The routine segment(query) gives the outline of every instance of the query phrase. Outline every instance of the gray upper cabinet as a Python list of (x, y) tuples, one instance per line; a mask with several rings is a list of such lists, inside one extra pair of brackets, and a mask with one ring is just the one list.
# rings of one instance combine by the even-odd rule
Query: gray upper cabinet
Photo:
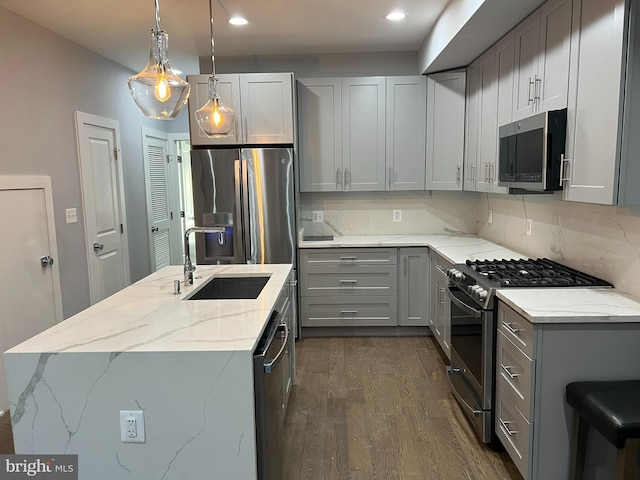
[(300, 190), (304, 192), (319, 191), (334, 191), (342, 189), (342, 114), (341, 78), (311, 78), (309, 79), (300, 79), (297, 90), (298, 104), (298, 129), (300, 144)]
[(256, 73), (240, 75), (240, 83), (242, 114), (242, 128), (245, 144), (293, 144), (293, 75), (289, 73)]
[(222, 137), (210, 138), (201, 132), (194, 117), (195, 112), (209, 100), (208, 81), (210, 75), (191, 75), (187, 77), (192, 89), (189, 104), (189, 119), (191, 142), (193, 146), (253, 144), (293, 144), (293, 75), (289, 73), (261, 73), (257, 74), (227, 74), (219, 75), (222, 102), (234, 109), (237, 115), (236, 124), (229, 134)]
[(461, 190), (463, 182), (462, 175), (464, 155), (465, 105), (465, 84), (466, 76), (464, 71), (452, 71), (429, 75), (427, 79), (427, 184), (427, 190)]
[(400, 77), (386, 77), (386, 107), (387, 111), (386, 120), (386, 164), (387, 190), (424, 190), (425, 186), (426, 154), (425, 146), (426, 136), (426, 76), (402, 76)]
[(300, 143), (300, 188), (302, 192), (329, 191), (425, 190), (425, 128), (426, 78), (421, 76), (402, 76), (398, 77), (319, 78), (300, 79), (298, 83), (298, 127)]
[[(571, 74), (567, 128), (567, 163), (564, 167), (564, 199), (583, 202), (606, 204), (640, 204), (637, 185), (640, 172), (636, 164), (638, 150), (636, 138), (637, 122), (629, 121), (637, 115), (638, 108), (623, 108), (623, 100), (633, 101), (633, 85), (638, 82), (638, 77), (632, 74), (637, 65), (625, 72), (627, 55), (626, 42), (628, 31), (628, 19), (624, 0), (576, 0), (574, 7), (574, 21), (571, 60)], [(621, 146), (622, 131), (629, 143)], [(633, 62), (635, 47), (627, 57)], [(624, 92), (625, 74), (627, 78), (627, 97)], [(618, 184), (619, 180), (623, 195), (619, 199)], [(636, 44), (640, 36), (636, 35), (634, 40)]]
[(342, 116), (343, 136), (342, 140), (343, 158), (342, 184), (345, 191), (376, 191), (385, 190), (385, 106), (385, 77), (355, 77), (342, 79)]
[(540, 112), (567, 107), (569, 68), (571, 37), (572, 0), (549, 0), (515, 28), (515, 66), (513, 90), (513, 121), (518, 120)]

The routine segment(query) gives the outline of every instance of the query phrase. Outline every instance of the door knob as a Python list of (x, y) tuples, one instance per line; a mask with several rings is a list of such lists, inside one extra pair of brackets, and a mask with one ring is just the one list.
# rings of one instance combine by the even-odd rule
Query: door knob
[(104, 247), (104, 245), (96, 242), (96, 243), (93, 244), (93, 247), (94, 251), (98, 251), (103, 249)]
[(48, 256), (44, 256), (40, 258), (42, 268), (45, 268), (53, 265), (54, 261), (54, 260), (52, 257)]
[(153, 233), (158, 231), (159, 229), (159, 228), (154, 226), (154, 227), (151, 228), (151, 232)]

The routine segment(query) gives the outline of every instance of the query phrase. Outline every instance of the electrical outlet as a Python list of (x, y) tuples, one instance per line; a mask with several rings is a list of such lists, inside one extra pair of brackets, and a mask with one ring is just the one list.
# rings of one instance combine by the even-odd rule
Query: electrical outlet
[(323, 223), (324, 221), (324, 211), (313, 211), (312, 214), (312, 221), (315, 223)]
[(121, 441), (124, 443), (145, 443), (144, 415), (142, 410), (120, 410), (120, 421)]
[(528, 218), (527, 217), (526, 224), (526, 235), (530, 236), (532, 233), (532, 219)]
[(66, 216), (66, 223), (69, 224), (73, 223), (77, 223), (78, 219), (77, 213), (77, 209), (75, 208), (69, 208), (65, 210)]
[(392, 215), (393, 222), (401, 222), (402, 220), (402, 210), (398, 209), (394, 209)]
[(493, 222), (493, 210), (491, 209), (489, 209), (488, 222), (488, 223), (490, 226)]

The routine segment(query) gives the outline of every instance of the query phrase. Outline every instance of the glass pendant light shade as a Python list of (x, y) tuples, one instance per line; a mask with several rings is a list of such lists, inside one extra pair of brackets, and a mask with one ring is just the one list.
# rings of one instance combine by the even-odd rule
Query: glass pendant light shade
[(195, 112), (196, 120), (202, 132), (209, 137), (220, 137), (225, 136), (235, 127), (236, 112), (231, 108), (224, 105), (220, 102), (219, 87), (219, 81), (217, 77), (209, 77), (209, 101)]
[(191, 88), (188, 83), (177, 76), (171, 68), (168, 58), (168, 36), (163, 30), (151, 29), (149, 62), (141, 72), (128, 78), (128, 86), (132, 97), (138, 107), (146, 117), (155, 119), (168, 120), (175, 118), (187, 102)]

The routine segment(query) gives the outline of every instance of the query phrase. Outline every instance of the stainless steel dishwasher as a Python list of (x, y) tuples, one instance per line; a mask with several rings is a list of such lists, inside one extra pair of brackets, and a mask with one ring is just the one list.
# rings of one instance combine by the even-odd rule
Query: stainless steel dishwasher
[(282, 313), (286, 304), (276, 306), (254, 353), (254, 374), (257, 468), (258, 480), (280, 480), (282, 470), (284, 437), (283, 414), (284, 399), (283, 386), (284, 353), (287, 346), (289, 333), (286, 324), (282, 324)]

